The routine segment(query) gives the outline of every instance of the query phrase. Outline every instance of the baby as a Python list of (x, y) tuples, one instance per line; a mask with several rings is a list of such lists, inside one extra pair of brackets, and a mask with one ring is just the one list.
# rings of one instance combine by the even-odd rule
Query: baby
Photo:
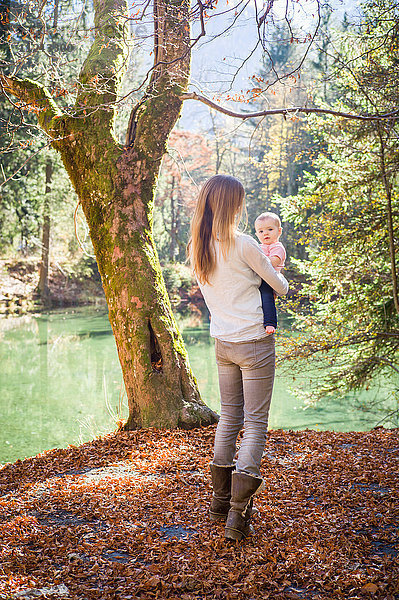
[[(277, 214), (269, 212), (264, 212), (258, 216), (255, 222), (255, 226), (256, 234), (260, 242), (261, 247), (266, 256), (268, 256), (275, 270), (280, 272), (285, 263), (286, 253), (284, 246), (278, 241), (282, 233), (281, 221)], [(277, 317), (275, 303), (274, 290), (263, 280), (260, 289), (262, 302), (263, 316), (263, 322), (266, 333), (274, 333), (277, 326)]]

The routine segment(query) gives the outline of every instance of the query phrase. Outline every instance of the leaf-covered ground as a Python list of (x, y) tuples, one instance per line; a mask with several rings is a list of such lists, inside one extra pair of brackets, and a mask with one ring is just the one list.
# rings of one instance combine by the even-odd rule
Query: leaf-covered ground
[(212, 427), (191, 432), (146, 430), (114, 434), (78, 447), (57, 450), (6, 466), (0, 470), (0, 539), (1, 549), (0, 598), (129, 599), (205, 599), (248, 600), (261, 598), (323, 600), (369, 598), (389, 600), (399, 597), (398, 514), (399, 430), (377, 429), (366, 433), (302, 432), (270, 431), (262, 467), (267, 489), (255, 501), (260, 513), (254, 520), (255, 534), (243, 543), (225, 542), (222, 526), (210, 523), (207, 512), (211, 493), (209, 469), (214, 432)]

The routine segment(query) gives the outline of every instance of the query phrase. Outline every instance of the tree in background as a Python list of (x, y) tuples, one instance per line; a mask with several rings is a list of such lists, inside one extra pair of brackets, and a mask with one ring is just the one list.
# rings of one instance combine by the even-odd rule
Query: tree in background
[(38, 287), (39, 293), (45, 305), (49, 305), (49, 264), (51, 217), (50, 208), (50, 198), (52, 187), (53, 164), (49, 157), (46, 162), (45, 192), (43, 206), (43, 217), (42, 238), (41, 242), (42, 246), (41, 259), (39, 271), (39, 282)]
[(166, 286), (173, 310), (181, 316), (189, 316), (197, 321), (205, 310), (204, 303), (197, 284), (190, 267), (186, 262), (186, 247), (189, 236), (191, 215), (194, 207), (199, 188), (203, 181), (214, 173), (214, 154), (210, 139), (206, 139), (203, 134), (175, 129), (170, 135), (167, 154), (164, 156), (154, 202), (154, 236), (157, 242), (157, 249)]
[[(309, 281), (302, 289), (302, 295), (311, 300), (311, 307), (298, 312), (298, 306), (293, 312), (305, 336), (291, 339), (287, 345), (287, 354), (292, 358), (319, 359), (327, 374), (313, 393), (317, 396), (368, 386), (373, 376), (380, 374), (397, 377), (399, 370), (397, 359), (399, 347), (399, 316), (397, 258), (399, 247), (399, 184), (398, 113), (383, 122), (358, 124), (314, 118), (311, 127), (313, 134), (326, 149), (315, 158), (316, 174), (308, 176), (306, 184), (296, 195), (281, 200), (283, 215), (293, 223), (301, 234), (303, 243), (309, 244), (309, 259), (295, 262)], [(377, 109), (383, 112), (398, 102), (397, 82), (399, 77), (398, 46), (399, 37), (397, 11), (386, 2), (376, 3), (368, 2), (364, 5), (365, 17), (361, 25), (347, 30), (339, 38), (341, 49), (335, 57), (335, 93), (342, 98), (338, 107), (357, 111)]]
[[(267, 126), (254, 120), (250, 121), (253, 128), (250, 147), (252, 174), (252, 185), (249, 185), (247, 197), (249, 221), (252, 226), (258, 214), (267, 210), (280, 213), (280, 206), (275, 200), (275, 196), (295, 195), (303, 184), (304, 171), (313, 172), (312, 163), (319, 150), (317, 140), (312, 136), (306, 120), (296, 115), (284, 118), (280, 114), (268, 117)], [(253, 107), (260, 110), (292, 105), (306, 105), (309, 100), (309, 87), (315, 72), (308, 65), (306, 74), (300, 73), (294, 74), (286, 80), (277, 81), (272, 87), (267, 87), (272, 74), (281, 73), (293, 67), (300, 59), (300, 52), (297, 45), (291, 44), (291, 32), (285, 22), (273, 32), (269, 40), (267, 54), (263, 55), (261, 67), (254, 80), (259, 87), (259, 94), (253, 101)], [(303, 257), (303, 247), (297, 243), (295, 228), (288, 222), (283, 224), (283, 240), (288, 252), (289, 257)]]
[(163, 160), (160, 178), (155, 197), (154, 230), (157, 241), (157, 249), (162, 263), (185, 262), (186, 258), (186, 246), (189, 236), (190, 220), (200, 185), (213, 174), (213, 153), (208, 140), (206, 140), (202, 134), (176, 129), (170, 135), (168, 146), (168, 151)]
[[(0, 247), (3, 252), (19, 251), (23, 257), (21, 263), (30, 262), (27, 269), (34, 265), (26, 256), (31, 253), (40, 254), (38, 293), (45, 305), (51, 305), (51, 300), (48, 289), (51, 257), (54, 266), (70, 254), (73, 227), (73, 216), (77, 200), (61, 160), (50, 146), (51, 139), (38, 125), (34, 107), (16, 102), (2, 93), (0, 100), (0, 137), (1, 171), (2, 178), (0, 190)], [(33, 79), (40, 79), (53, 89), (59, 103), (66, 104), (65, 95), (66, 89), (61, 88), (60, 73), (65, 87), (73, 84), (74, 62), (80, 59), (89, 42), (81, 30), (71, 33), (69, 15), (73, 8), (70, 0), (57, 0), (50, 12), (43, 6), (44, 15), (30, 10), (21, 2), (10, 4), (2, 3), (2, 27), (0, 31), (0, 60), (2, 71), (7, 74), (21, 70)], [(82, 7), (80, 21), (84, 24), (87, 18), (87, 11)], [(57, 238), (57, 248), (51, 253), (52, 240)], [(68, 268), (64, 263), (63, 273), (66, 277)], [(71, 234), (68, 239), (65, 233), (69, 230)], [(40, 60), (36, 59), (40, 49)], [(68, 229), (67, 222), (72, 224)]]

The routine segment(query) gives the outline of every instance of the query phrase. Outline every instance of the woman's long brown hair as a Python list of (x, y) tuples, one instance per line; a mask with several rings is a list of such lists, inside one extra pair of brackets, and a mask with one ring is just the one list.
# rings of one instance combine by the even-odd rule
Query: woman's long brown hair
[(208, 283), (216, 265), (215, 239), (219, 241), (221, 252), (225, 259), (234, 242), (235, 233), (244, 208), (244, 189), (240, 181), (229, 175), (215, 175), (206, 181), (200, 192), (194, 214), (191, 223), (191, 236), (188, 246), (188, 255), (197, 278), (203, 284)]

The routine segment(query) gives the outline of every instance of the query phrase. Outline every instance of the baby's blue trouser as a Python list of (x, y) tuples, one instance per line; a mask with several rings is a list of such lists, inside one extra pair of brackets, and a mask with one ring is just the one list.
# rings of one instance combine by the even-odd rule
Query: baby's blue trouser
[(260, 288), (263, 316), (263, 326), (273, 326), (275, 329), (277, 326), (277, 315), (274, 295), (274, 291), (269, 284), (262, 280)]

